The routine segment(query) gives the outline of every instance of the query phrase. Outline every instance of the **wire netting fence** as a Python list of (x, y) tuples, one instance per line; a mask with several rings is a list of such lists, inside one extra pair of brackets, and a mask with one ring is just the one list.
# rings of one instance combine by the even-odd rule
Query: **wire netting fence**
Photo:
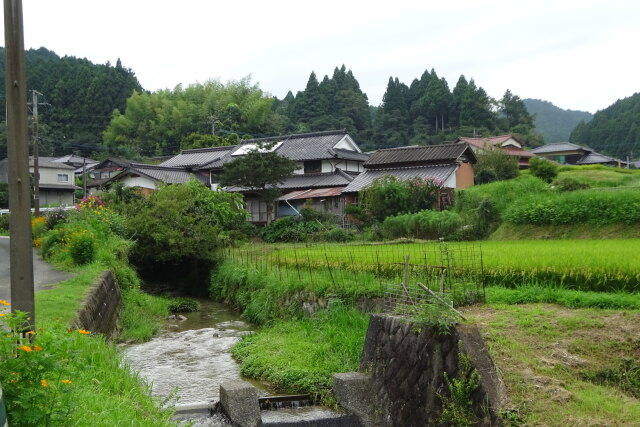
[(463, 305), (484, 300), (484, 279), (481, 246), (474, 243), (408, 243), (404, 244), (317, 244), (279, 245), (257, 244), (228, 250), (227, 256), (238, 263), (283, 282), (294, 282), (311, 288), (338, 291), (342, 294), (351, 293), (385, 298), (385, 310), (396, 311), (404, 305), (418, 303), (428, 296), (425, 287), (456, 305)]

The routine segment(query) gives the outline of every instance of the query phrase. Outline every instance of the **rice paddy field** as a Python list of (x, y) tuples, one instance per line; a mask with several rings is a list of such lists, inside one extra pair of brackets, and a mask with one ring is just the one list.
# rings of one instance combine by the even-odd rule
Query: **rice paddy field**
[(489, 241), (465, 243), (437, 243), (419, 242), (413, 243), (361, 244), (271, 245), (253, 245), (232, 251), (231, 256), (244, 264), (248, 263), (264, 269), (287, 268), (302, 277), (301, 271), (324, 271), (333, 276), (335, 282), (358, 280), (353, 278), (360, 274), (366, 274), (389, 278), (401, 276), (407, 259), (417, 274), (431, 267), (446, 266), (480, 271), (487, 285), (514, 287), (525, 285), (551, 286), (586, 291), (635, 293), (640, 291), (640, 239), (613, 239), (609, 240), (581, 240)]

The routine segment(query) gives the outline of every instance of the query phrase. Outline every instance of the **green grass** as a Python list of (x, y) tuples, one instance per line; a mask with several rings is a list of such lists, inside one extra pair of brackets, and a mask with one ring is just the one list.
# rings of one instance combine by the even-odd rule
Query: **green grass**
[(503, 378), (515, 413), (524, 425), (562, 426), (567, 425), (635, 425), (640, 417), (640, 401), (637, 396), (638, 390), (610, 374), (608, 382), (598, 379), (598, 372), (620, 372), (620, 364), (628, 359), (638, 361), (640, 348), (637, 341), (640, 310), (567, 309), (548, 304), (509, 305), (491, 304), (466, 309), (465, 314), (478, 325), (489, 347), (489, 351)]
[(592, 187), (640, 187), (640, 170), (631, 170), (595, 165), (590, 166), (564, 166), (559, 169), (558, 178), (569, 177), (588, 184)]
[(327, 404), (333, 403), (331, 392), (334, 373), (357, 371), (368, 323), (368, 316), (356, 310), (337, 305), (328, 310), (320, 312), (315, 317), (276, 322), (270, 327), (261, 329), (252, 335), (246, 336), (232, 349), (233, 356), (241, 362), (241, 374), (247, 376), (265, 381), (281, 392), (294, 393), (309, 393), (314, 395), (317, 401)]

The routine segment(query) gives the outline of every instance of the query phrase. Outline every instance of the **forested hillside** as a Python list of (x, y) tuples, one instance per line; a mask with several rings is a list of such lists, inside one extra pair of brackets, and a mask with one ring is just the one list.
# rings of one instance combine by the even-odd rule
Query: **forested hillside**
[[(41, 154), (46, 156), (66, 154), (73, 150), (83, 154), (89, 154), (96, 149), (102, 138), (102, 133), (109, 123), (114, 109), (124, 110), (126, 99), (131, 96), (134, 90), (143, 91), (133, 71), (123, 67), (119, 59), (114, 66), (110, 64), (94, 64), (87, 60), (68, 56), (62, 57), (44, 48), (26, 50), (27, 89), (42, 93), (37, 102), (44, 104), (39, 106), (39, 127), (41, 138)], [(2, 120), (0, 143), (0, 158), (6, 157), (6, 126)], [(4, 82), (4, 48), (0, 48), (0, 74)], [(0, 117), (5, 118), (5, 102), (0, 104)], [(0, 87), (0, 96), (4, 97), (4, 83)], [(31, 92), (27, 100), (31, 102)]]
[(623, 159), (627, 157), (634, 158), (640, 154), (640, 92), (618, 101), (605, 109), (597, 112), (589, 123), (579, 123), (570, 136), (570, 142), (588, 146), (599, 152)]
[(565, 110), (556, 106), (550, 102), (537, 99), (532, 99), (528, 98), (523, 100), (528, 111), (534, 118), (535, 131), (543, 137), (546, 143), (562, 142), (568, 141), (571, 133), (576, 126), (582, 121), (586, 123), (592, 119), (593, 115), (587, 111)]

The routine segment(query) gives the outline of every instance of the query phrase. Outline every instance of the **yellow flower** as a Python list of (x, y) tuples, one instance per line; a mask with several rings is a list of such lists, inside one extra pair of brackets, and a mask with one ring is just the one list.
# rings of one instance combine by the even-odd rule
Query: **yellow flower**
[(44, 387), (48, 387), (48, 384), (46, 380), (44, 379), (41, 380), (41, 385)]
[(8, 306), (11, 304), (7, 302), (7, 301), (0, 299), (0, 305)]
[(26, 335), (33, 335), (36, 333), (33, 331), (28, 331), (27, 330)]
[(34, 345), (33, 348), (34, 351), (41, 351), (43, 350), (42, 347), (38, 346), (39, 345)]
[(90, 332), (82, 329), (78, 329), (77, 332), (84, 335), (90, 334)]
[(23, 346), (18, 347), (18, 350), (22, 350), (26, 352), (30, 352), (32, 351), (31, 347), (25, 345), (21, 345)]
[(66, 380), (62, 380), (62, 383), (66, 384), (70, 384), (73, 382), (70, 380), (64, 379)]
[(4, 313), (0, 313), (0, 317), (3, 317), (7, 315)]

